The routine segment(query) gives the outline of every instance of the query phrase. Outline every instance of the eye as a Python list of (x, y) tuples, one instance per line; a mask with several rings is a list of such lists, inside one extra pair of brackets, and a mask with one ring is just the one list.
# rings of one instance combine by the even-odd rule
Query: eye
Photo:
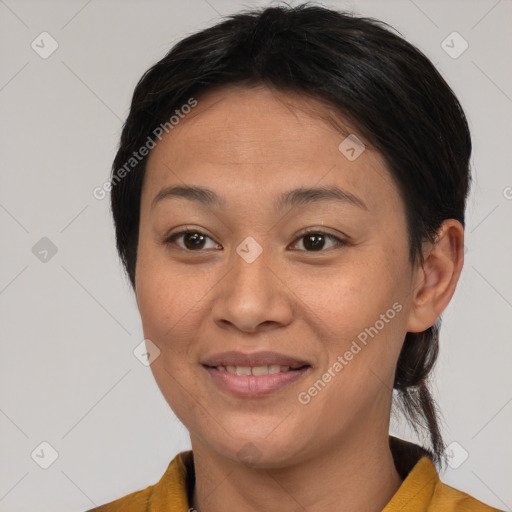
[[(164, 240), (164, 245), (170, 245), (175, 244), (180, 248), (191, 252), (195, 251), (197, 252), (205, 249), (206, 240), (211, 240), (213, 246), (209, 249), (219, 249), (223, 248), (209, 237), (203, 233), (197, 230), (191, 230), (189, 231), (182, 231), (171, 235)], [(177, 244), (177, 240), (181, 238), (183, 245)]]
[(303, 241), (303, 246), (305, 247), (307, 252), (318, 252), (322, 251), (325, 247), (326, 240), (330, 240), (334, 244), (334, 248), (338, 248), (347, 244), (345, 241), (331, 234), (322, 231), (316, 230), (310, 230), (301, 234), (297, 240), (298, 241)]
[[(164, 245), (178, 245), (179, 248), (191, 252), (198, 252), (204, 249), (222, 249), (222, 246), (213, 241), (209, 236), (197, 230), (190, 230), (188, 231), (182, 231), (171, 235), (164, 240)], [(332, 242), (334, 248), (344, 246), (347, 242), (331, 234), (317, 230), (310, 230), (301, 234), (296, 240), (292, 247), (296, 245), (298, 241), (302, 241), (306, 252), (320, 252), (325, 249), (326, 239)], [(207, 240), (211, 240), (211, 247), (205, 247), (207, 244)], [(181, 239), (182, 244), (176, 242)]]

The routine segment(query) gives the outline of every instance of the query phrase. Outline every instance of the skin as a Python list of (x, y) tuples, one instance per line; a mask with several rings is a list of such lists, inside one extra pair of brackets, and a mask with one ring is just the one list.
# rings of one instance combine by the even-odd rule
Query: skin
[[(425, 244), (423, 265), (410, 263), (404, 204), (381, 156), (369, 147), (354, 161), (349, 160), (337, 148), (351, 130), (347, 123), (345, 135), (317, 115), (326, 108), (310, 100), (262, 87), (248, 89), (231, 86), (211, 91), (198, 98), (198, 105), (150, 153), (142, 192), (136, 284), (136, 296), (145, 335), (162, 351), (150, 367), (168, 404), (189, 431), (195, 460), (196, 482), (192, 505), (201, 512), (241, 510), (381, 511), (401, 484), (387, 442), (394, 372), (406, 331), (420, 332), (433, 324), (452, 297), (463, 263), (463, 228), (455, 219), (443, 222), (436, 245)], [(227, 350), (251, 352), (272, 350), (307, 360), (313, 367), (298, 381), (265, 397), (239, 398), (218, 389), (200, 363), (201, 358)], [(397, 302), (403, 307), (306, 406), (298, 401), (298, 394), (309, 389), (350, 347), (358, 334), (374, 324)], [(336, 185), (361, 199), (366, 209), (346, 201), (329, 200), (274, 210), (276, 196), (293, 188)], [(223, 208), (173, 196), (151, 204), (161, 189), (172, 185), (198, 185), (208, 187), (226, 200)], [(339, 245), (327, 237), (321, 250), (314, 251), (301, 233), (308, 228), (334, 235), (346, 243)], [(249, 264), (235, 250), (250, 235), (261, 245), (262, 253)], [(165, 245), (167, 235), (187, 230), (208, 236), (198, 250), (185, 235)], [(255, 454), (251, 465), (238, 453), (241, 449)]]

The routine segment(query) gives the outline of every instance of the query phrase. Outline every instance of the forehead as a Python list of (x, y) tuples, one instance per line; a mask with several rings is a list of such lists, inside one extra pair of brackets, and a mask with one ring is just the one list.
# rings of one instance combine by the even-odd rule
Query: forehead
[(238, 163), (266, 163), (270, 160), (278, 162), (282, 161), (309, 160), (315, 158), (308, 150), (322, 142), (323, 151), (337, 151), (337, 143), (341, 137), (321, 116), (327, 113), (326, 107), (310, 99), (278, 91), (262, 86), (253, 88), (226, 86), (207, 92), (198, 99), (198, 104), (169, 134), (166, 146), (168, 150), (177, 149), (183, 144), (194, 142), (193, 152), (180, 151), (176, 163), (181, 163), (193, 158), (219, 163), (234, 165)]
[(144, 189), (156, 194), (161, 187), (176, 183), (208, 184), (234, 194), (274, 195), (292, 183), (303, 186), (336, 184), (346, 189), (353, 189), (370, 196), (372, 189), (397, 195), (381, 155), (367, 147), (355, 160), (349, 160), (339, 147), (354, 130), (349, 125), (336, 118), (343, 132), (328, 121), (329, 114), (334, 118), (328, 107), (315, 100), (262, 87), (252, 88), (230, 86), (216, 89), (197, 98), (198, 104), (190, 113), (183, 116), (152, 150), (148, 159)]

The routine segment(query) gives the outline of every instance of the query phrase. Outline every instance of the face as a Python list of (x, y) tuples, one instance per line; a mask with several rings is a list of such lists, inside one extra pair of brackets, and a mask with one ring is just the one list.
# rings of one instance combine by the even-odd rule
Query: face
[[(353, 131), (343, 134), (316, 114), (326, 107), (263, 87), (252, 89), (230, 87), (214, 90), (198, 98), (198, 105), (158, 143), (149, 156), (142, 193), (136, 283), (136, 295), (145, 337), (161, 350), (151, 367), (162, 393), (195, 442), (234, 462), (247, 458), (264, 467), (276, 467), (304, 460), (318, 452), (387, 428), (395, 367), (407, 328), (416, 271), (410, 265), (404, 205), (381, 156), (368, 147), (357, 157), (362, 147), (345, 138)], [(209, 193), (192, 193), (187, 187), (209, 188)]]

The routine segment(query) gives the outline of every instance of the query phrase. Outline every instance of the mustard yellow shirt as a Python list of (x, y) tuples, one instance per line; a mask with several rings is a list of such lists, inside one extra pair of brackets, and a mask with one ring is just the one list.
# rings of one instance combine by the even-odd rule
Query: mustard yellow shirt
[[(427, 452), (417, 445), (390, 436), (390, 447), (398, 473), (402, 476), (403, 483), (382, 512), (502, 512), (479, 501), (466, 493), (455, 489), (441, 482), (434, 465)], [(193, 489), (195, 484), (193, 451), (186, 451), (178, 454), (170, 463), (166, 471), (158, 483), (96, 508), (89, 510), (89, 512), (188, 512), (191, 507)]]

